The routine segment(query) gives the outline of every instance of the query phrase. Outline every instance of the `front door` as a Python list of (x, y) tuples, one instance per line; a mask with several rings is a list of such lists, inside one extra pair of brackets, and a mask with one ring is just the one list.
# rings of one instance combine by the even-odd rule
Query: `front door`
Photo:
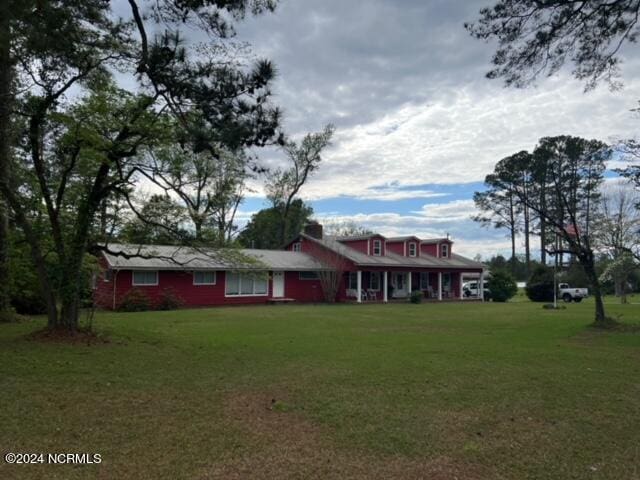
[(393, 295), (395, 297), (404, 297), (407, 295), (406, 286), (406, 273), (395, 273), (395, 287)]
[(273, 277), (273, 297), (277, 298), (278, 297), (284, 297), (284, 272), (273, 272), (272, 279)]

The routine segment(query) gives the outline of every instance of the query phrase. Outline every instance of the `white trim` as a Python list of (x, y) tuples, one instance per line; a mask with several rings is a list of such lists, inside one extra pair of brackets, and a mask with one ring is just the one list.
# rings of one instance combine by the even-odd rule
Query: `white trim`
[[(440, 257), (443, 258), (449, 258), (449, 244), (447, 243), (441, 243), (440, 245), (439, 243)], [(444, 246), (446, 255), (442, 255), (442, 250)]]
[[(158, 286), (159, 284), (159, 271), (157, 270), (140, 270), (136, 269), (134, 270), (130, 270), (132, 271), (132, 275), (131, 279), (132, 283), (132, 286)], [(151, 273), (149, 272), (155, 273), (155, 279), (156, 277), (155, 283), (136, 283), (135, 280), (135, 273), (143, 273), (141, 272), (147, 273)]]
[(293, 245), (292, 251), (295, 252), (301, 252), (302, 250), (302, 245), (300, 241), (296, 242), (294, 242)]
[[(372, 242), (373, 242), (372, 251), (373, 256), (383, 256), (382, 244), (382, 240), (380, 239), (373, 239)], [(376, 242), (378, 242), (379, 246), (379, 253), (376, 253)]]
[(385, 303), (388, 302), (388, 272), (386, 271), (384, 271), (384, 276), (383, 281), (384, 279), (383, 288), (383, 300)]
[[(409, 242), (408, 245), (408, 256), (411, 257), (417, 257), (417, 246), (415, 242)], [(414, 248), (413, 255), (411, 253), (411, 246), (415, 247)]]
[(357, 303), (362, 303), (362, 271), (358, 270), (357, 273)]
[(267, 277), (266, 282), (266, 293), (255, 293), (255, 278), (253, 278), (254, 282), (253, 283), (253, 287), (254, 293), (240, 293), (241, 289), (241, 277), (242, 273), (239, 272), (237, 273), (239, 277), (238, 288), (239, 292), (237, 294), (231, 293), (231, 294), (227, 292), (228, 280), (230, 271), (225, 271), (225, 290), (224, 294), (225, 298), (230, 297), (234, 298), (237, 297), (260, 297), (269, 295), (269, 281)]
[(368, 255), (372, 254), (370, 252), (371, 248), (370, 250), (370, 246), (372, 239), (370, 238), (368, 239), (367, 240), (367, 255)]
[[(205, 286), (216, 285), (217, 283), (217, 275), (216, 271), (206, 270), (195, 270), (192, 272), (193, 284), (195, 286)], [(196, 283), (196, 273), (199, 273), (213, 273), (213, 281), (212, 283), (208, 282), (204, 283)]]

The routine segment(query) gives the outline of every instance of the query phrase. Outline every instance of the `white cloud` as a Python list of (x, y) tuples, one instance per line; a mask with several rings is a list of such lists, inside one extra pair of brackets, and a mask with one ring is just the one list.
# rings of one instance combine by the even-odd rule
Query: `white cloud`
[[(482, 181), (499, 159), (523, 149), (531, 150), (540, 137), (567, 134), (606, 140), (616, 137), (634, 136), (637, 129), (637, 120), (629, 109), (633, 103), (630, 95), (621, 95), (602, 88), (584, 95), (580, 83), (563, 77), (545, 81), (544, 89), (524, 90), (503, 90), (494, 85), (487, 85), (484, 93), (465, 87), (442, 91), (428, 104), (408, 104), (388, 113), (377, 121), (337, 131), (334, 147), (326, 152), (324, 162), (317, 174), (304, 188), (302, 195), (311, 200), (348, 195), (358, 198), (375, 198), (375, 187), (383, 181), (391, 185), (382, 197), (415, 198), (426, 192), (418, 193), (412, 197), (408, 187), (427, 184), (455, 184)], [(640, 86), (640, 81), (628, 87)]]

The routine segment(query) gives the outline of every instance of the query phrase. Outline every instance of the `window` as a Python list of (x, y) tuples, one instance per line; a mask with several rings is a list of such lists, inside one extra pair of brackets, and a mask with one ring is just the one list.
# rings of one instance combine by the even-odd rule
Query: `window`
[(357, 290), (357, 273), (355, 272), (350, 272), (349, 275), (349, 289)]
[(318, 280), (319, 278), (319, 273), (315, 271), (301, 271), (303, 272), (299, 272), (299, 279), (302, 280)]
[(410, 243), (409, 244), (409, 256), (412, 257), (416, 257), (416, 243), (412, 242)]
[(375, 240), (373, 240), (373, 255), (378, 256), (380, 256), (382, 252), (382, 244), (381, 240), (377, 239)]
[(108, 282), (112, 281), (113, 277), (113, 270), (109, 269), (108, 269), (104, 271), (103, 280), (104, 282)]
[(243, 296), (266, 295), (268, 292), (268, 282), (264, 274), (257, 273), (253, 274), (247, 274), (231, 272), (227, 272), (226, 275), (225, 296)]
[(194, 271), (193, 276), (193, 285), (216, 285), (216, 271)]
[(448, 256), (449, 249), (449, 245), (445, 243), (444, 243), (440, 245), (440, 256), (443, 258), (447, 258)]
[(299, 242), (297, 242), (293, 244), (293, 251), (296, 252), (300, 252), (301, 250), (301, 243)]
[(421, 272), (420, 275), (420, 289), (423, 290), (427, 290), (429, 286), (429, 273), (427, 272)]
[(158, 285), (158, 271), (133, 271), (132, 284), (135, 286), (151, 286)]
[(369, 288), (372, 290), (379, 291), (380, 289), (380, 272), (372, 272), (371, 271), (369, 280), (370, 280), (369, 284)]

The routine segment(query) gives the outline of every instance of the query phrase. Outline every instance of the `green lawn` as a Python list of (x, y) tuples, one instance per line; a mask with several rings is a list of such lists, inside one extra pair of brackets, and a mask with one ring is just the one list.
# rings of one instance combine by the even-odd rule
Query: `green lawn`
[[(76, 452), (101, 453), (101, 465), (7, 465), (0, 460), (0, 478), (120, 479), (239, 478), (606, 479), (640, 479), (640, 332), (603, 333), (589, 330), (593, 306), (589, 300), (560, 311), (545, 311), (541, 306), (522, 301), (507, 304), (369, 305), (243, 307), (127, 314), (99, 313), (94, 323), (99, 331), (109, 334), (110, 343), (89, 346), (51, 344), (26, 339), (26, 334), (43, 326), (44, 320), (0, 325), (0, 451), (5, 452)], [(608, 312), (628, 323), (640, 324), (640, 305), (611, 305)]]

